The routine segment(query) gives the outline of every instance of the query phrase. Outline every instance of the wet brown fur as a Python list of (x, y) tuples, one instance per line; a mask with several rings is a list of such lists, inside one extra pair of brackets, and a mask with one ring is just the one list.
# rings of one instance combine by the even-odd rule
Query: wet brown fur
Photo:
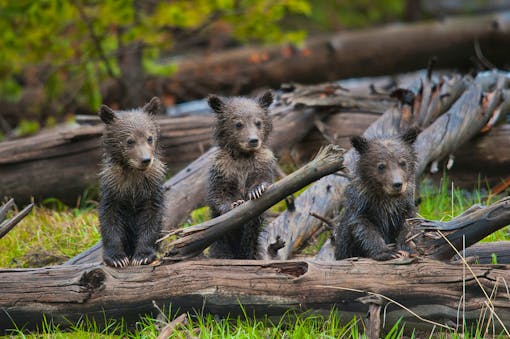
[(404, 243), (407, 233), (405, 219), (416, 216), (416, 209), (414, 204), (415, 188), (416, 164), (417, 158), (413, 146), (419, 131), (412, 128), (399, 138), (376, 139), (368, 140), (362, 137), (353, 137), (351, 141), (359, 156), (356, 165), (354, 176), (345, 191), (345, 204), (344, 213), (336, 229), (335, 242), (335, 256), (336, 260), (352, 257), (368, 257), (378, 260), (386, 260), (397, 257), (404, 253), (412, 250)]
[[(213, 158), (209, 173), (209, 183), (207, 201), (213, 218), (229, 211), (238, 204), (250, 199), (259, 197), (261, 192), (273, 181), (276, 167), (276, 161), (272, 152), (266, 145), (267, 139), (272, 129), (272, 124), (267, 110), (273, 99), (271, 92), (267, 92), (257, 100), (239, 97), (225, 98), (210, 96), (208, 101), (216, 116), (214, 135), (219, 148)], [(239, 229), (221, 238), (210, 247), (209, 256), (217, 258), (255, 259), (258, 238), (265, 217), (261, 216), (247, 223)]]
[(103, 244), (103, 259), (108, 266), (121, 267), (130, 264), (134, 265), (147, 264), (153, 261), (156, 257), (157, 246), (156, 241), (160, 234), (162, 214), (164, 199), (162, 188), (166, 170), (159, 157), (158, 140), (158, 127), (152, 116), (159, 110), (160, 104), (159, 99), (153, 98), (143, 109), (115, 112), (107, 106), (103, 105), (100, 110), (100, 115), (105, 125), (102, 142), (103, 146), (103, 157), (100, 175), (101, 187), (101, 199), (98, 210)]

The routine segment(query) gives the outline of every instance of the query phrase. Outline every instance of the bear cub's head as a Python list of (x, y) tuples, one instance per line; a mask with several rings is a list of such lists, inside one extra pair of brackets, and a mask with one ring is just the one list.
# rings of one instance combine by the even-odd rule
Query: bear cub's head
[(372, 194), (396, 197), (402, 196), (412, 189), (414, 193), (417, 157), (413, 146), (419, 132), (419, 128), (411, 128), (401, 136), (396, 138), (387, 138), (367, 139), (361, 136), (355, 136), (351, 138), (352, 145), (360, 155), (356, 167), (356, 176), (362, 183)]
[(159, 112), (161, 105), (159, 98), (154, 97), (143, 108), (127, 111), (121, 111), (115, 112), (109, 107), (103, 104), (100, 108), (99, 114), (101, 119), (105, 124), (105, 130), (103, 134), (103, 145), (106, 157), (111, 161), (125, 168), (129, 168), (144, 171), (148, 170), (154, 164), (154, 159), (157, 155), (158, 127), (153, 118), (154, 115)]
[(242, 97), (231, 97), (227, 98), (211, 95), (208, 98), (208, 104), (216, 115), (216, 121), (214, 135), (219, 147), (233, 154), (250, 154), (260, 149), (267, 139), (272, 129), (272, 124), (268, 109), (273, 101), (272, 91), (268, 91), (256, 100)]

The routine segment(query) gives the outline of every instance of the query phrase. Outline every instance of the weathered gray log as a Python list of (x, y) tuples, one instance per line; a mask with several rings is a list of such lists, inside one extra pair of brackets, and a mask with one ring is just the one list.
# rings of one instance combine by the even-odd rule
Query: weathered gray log
[(326, 175), (340, 171), (344, 167), (343, 162), (343, 156), (344, 150), (337, 146), (333, 145), (328, 145), (319, 152), (315, 159), (279, 181), (272, 184), (264, 192), (261, 197), (255, 200), (249, 200), (232, 210), (224, 214), (200, 224), (175, 231), (172, 233), (182, 237), (170, 243), (172, 247), (170, 254), (176, 257), (187, 257), (194, 256), (200, 253), (211, 244), (226, 233), (232, 231), (241, 226), (249, 220), (254, 218), (261, 214), (270, 207), (296, 191)]
[(510, 198), (508, 197), (500, 200), (489, 206), (479, 208), (469, 213), (463, 214), (451, 220), (446, 222), (417, 219), (409, 220), (415, 230), (421, 229), (428, 230), (437, 230), (443, 233), (442, 235), (435, 232), (420, 232), (413, 240), (416, 244), (420, 254), (438, 260), (447, 260), (451, 258), (458, 252), (462, 253), (462, 249), (470, 246), (503, 227), (510, 225)]
[(489, 264), (493, 263), (504, 264), (510, 264), (510, 241), (497, 241), (493, 242), (480, 242), (473, 245), (466, 249), (465, 253), (466, 257), (476, 257), (476, 262), (482, 264)]
[[(419, 159), (418, 174), (419, 176), (430, 161), (443, 158), (478, 133), (496, 111), (506, 107), (510, 103), (510, 99), (502, 94), (507, 84), (508, 79), (506, 74), (496, 74), (492, 79), (495, 89), (482, 97), (482, 85), (475, 81), (469, 81), (466, 90), (458, 99), (447, 95), (447, 102), (440, 100), (441, 86), (437, 86), (435, 90), (426, 90), (427, 86), (432, 87), (432, 83), (424, 82), (413, 103), (413, 109), (410, 113), (408, 106), (403, 106), (402, 112), (397, 108), (389, 110), (366, 130), (364, 136), (371, 137), (396, 134), (407, 126), (420, 121), (418, 115), (411, 112), (424, 112), (428, 116), (432, 110), (440, 112), (449, 107), (447, 114), (433, 113), (440, 117), (428, 128), (418, 136), (416, 147)], [(286, 242), (285, 247), (278, 251), (278, 259), (290, 258), (295, 249), (301, 246), (303, 239), (307, 239), (320, 227), (321, 222), (310, 216), (310, 211), (323, 216), (330, 216), (335, 210), (339, 210), (342, 206), (343, 190), (348, 181), (344, 178), (330, 175), (320, 180), (296, 199), (296, 211), (286, 211), (268, 225), (260, 238), (262, 258), (272, 258), (272, 254), (267, 251), (269, 245), (275, 242), (278, 237)], [(352, 168), (352, 154), (350, 150), (345, 156), (347, 168)], [(422, 103), (428, 107), (420, 111)], [(424, 93), (429, 93), (429, 98), (425, 97)], [(484, 84), (487, 79), (483, 78)]]
[[(210, 260), (179, 262), (171, 265), (166, 262), (159, 266), (132, 267), (115, 269), (100, 265), (58, 266), (34, 269), (0, 269), (0, 329), (6, 331), (16, 324), (18, 328), (32, 329), (41, 324), (44, 319), (65, 329), (86, 316), (102, 327), (105, 319), (122, 318), (132, 327), (142, 314), (157, 315), (153, 302), (161, 307), (171, 305), (172, 310), (212, 313), (222, 316), (230, 315), (255, 314), (259, 316), (280, 316), (289, 310), (313, 310), (327, 314), (334, 305), (341, 313), (343, 319), (351, 319), (354, 314), (364, 319), (369, 306), (360, 302), (358, 298), (370, 295), (380, 296), (385, 303), (386, 326), (390, 327), (401, 317), (409, 328), (431, 329), (434, 325), (423, 321), (402, 308), (399, 303), (423, 319), (439, 322), (439, 326), (461, 329), (463, 319), (468, 326), (475, 325), (481, 314), (484, 329), (488, 319), (485, 294), (470, 272), (461, 265), (428, 260), (417, 260), (410, 265), (398, 261), (381, 263), (368, 259), (353, 259), (334, 262)], [(510, 265), (472, 265), (473, 274), (488, 294), (494, 291), (491, 304), (506, 328), (510, 328), (510, 304), (504, 283), (510, 280)], [(498, 334), (501, 325), (492, 317)], [(459, 305), (466, 311), (459, 316)], [(466, 295), (462, 299), (464, 286)], [(381, 276), (385, 282), (381, 285)]]
[[(97, 187), (99, 166), (101, 154), (100, 143), (100, 136), (102, 132), (102, 125), (95, 126), (79, 126), (61, 128), (47, 131), (35, 136), (17, 140), (13, 140), (0, 143), (0, 197), (11, 196), (19, 203), (28, 203), (33, 196), (37, 203), (48, 197), (55, 197), (72, 205), (74, 205), (85, 189)], [(191, 116), (176, 118), (163, 118), (159, 121), (161, 133), (161, 143), (163, 151), (163, 159), (168, 165), (170, 173), (176, 172), (205, 152), (212, 143), (211, 117), (205, 116)]]

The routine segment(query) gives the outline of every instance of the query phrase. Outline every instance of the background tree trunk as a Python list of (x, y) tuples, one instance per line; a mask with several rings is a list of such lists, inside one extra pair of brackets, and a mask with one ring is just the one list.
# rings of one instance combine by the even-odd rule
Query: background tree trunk
[(506, 12), (472, 17), (449, 18), (439, 21), (392, 25), (368, 29), (362, 31), (342, 32), (333, 35), (309, 38), (300, 49), (292, 46), (246, 47), (229, 50), (210, 55), (187, 58), (178, 63), (176, 73), (169, 79), (158, 79), (162, 84), (162, 92), (180, 102), (203, 97), (212, 92), (235, 95), (266, 86), (275, 88), (286, 82), (291, 81), (309, 84), (351, 77), (370, 76), (405, 72), (426, 66), (431, 57), (437, 57), (437, 68), (470, 69), (476, 56), (474, 41), (478, 41), (485, 57), (500, 67), (507, 63), (510, 50), (510, 20)]

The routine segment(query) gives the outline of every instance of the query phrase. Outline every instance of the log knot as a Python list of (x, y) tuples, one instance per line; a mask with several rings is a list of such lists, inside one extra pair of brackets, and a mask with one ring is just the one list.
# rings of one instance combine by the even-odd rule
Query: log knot
[(270, 267), (273, 268), (279, 273), (280, 273), (292, 276), (292, 277), (297, 278), (303, 275), (308, 272), (308, 263), (300, 261), (301, 262), (279, 262), (270, 264), (266, 267)]
[(106, 278), (106, 276), (103, 270), (98, 268), (92, 270), (84, 272), (80, 280), (79, 284), (83, 287), (90, 292), (96, 291), (102, 288), (103, 285)]

